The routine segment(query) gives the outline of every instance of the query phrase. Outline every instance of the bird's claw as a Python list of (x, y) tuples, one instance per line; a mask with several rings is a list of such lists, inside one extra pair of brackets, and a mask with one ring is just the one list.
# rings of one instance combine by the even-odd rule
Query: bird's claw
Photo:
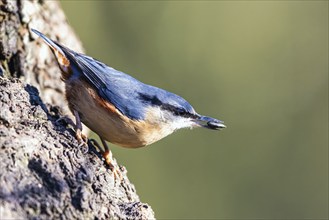
[[(114, 159), (113, 161), (112, 153), (109, 149), (105, 150), (102, 149), (98, 142), (94, 139), (89, 139), (90, 143), (100, 151), (101, 151), (101, 154), (105, 161), (106, 165), (108, 165), (108, 166), (112, 172), (114, 177), (114, 180), (119, 180), (120, 182), (123, 180), (123, 176), (119, 167), (114, 164), (116, 163), (113, 163)], [(98, 152), (97, 153), (98, 155)]]
[(79, 145), (79, 149), (81, 147), (86, 148), (85, 153), (88, 152), (89, 147), (88, 146), (88, 137), (81, 132), (81, 130), (77, 130), (76, 133), (76, 137), (78, 141)]
[(105, 160), (105, 163), (109, 166), (111, 170), (115, 180), (119, 180), (121, 182), (123, 180), (123, 176), (121, 172), (119, 167), (115, 166), (113, 162), (112, 153), (110, 151), (106, 151), (103, 153), (102, 154)]

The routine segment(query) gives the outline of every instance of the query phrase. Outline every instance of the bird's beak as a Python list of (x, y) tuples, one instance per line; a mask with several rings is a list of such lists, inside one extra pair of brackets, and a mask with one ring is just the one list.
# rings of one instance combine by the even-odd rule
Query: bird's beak
[(217, 119), (206, 116), (201, 116), (196, 119), (194, 119), (194, 122), (200, 126), (203, 127), (214, 130), (221, 130), (227, 127), (224, 124), (224, 122)]

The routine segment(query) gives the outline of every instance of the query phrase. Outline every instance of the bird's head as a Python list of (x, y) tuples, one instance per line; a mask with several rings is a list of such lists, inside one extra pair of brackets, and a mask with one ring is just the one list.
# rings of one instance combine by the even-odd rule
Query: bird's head
[(161, 124), (168, 129), (174, 131), (183, 128), (189, 128), (202, 127), (207, 128), (213, 130), (220, 130), (226, 127), (223, 121), (213, 118), (207, 116), (203, 116), (197, 113), (194, 109), (186, 100), (179, 96), (175, 94), (166, 91), (162, 93), (157, 92), (157, 96), (151, 96), (144, 94), (140, 94), (140, 98), (144, 103), (146, 107), (150, 110), (148, 115), (152, 115), (151, 120), (156, 122), (156, 124)]

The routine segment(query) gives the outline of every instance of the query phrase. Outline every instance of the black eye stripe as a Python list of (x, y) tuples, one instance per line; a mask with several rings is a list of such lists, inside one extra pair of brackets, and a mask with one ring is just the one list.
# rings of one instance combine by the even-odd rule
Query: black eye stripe
[(176, 107), (172, 105), (166, 104), (160, 105), (161, 109), (166, 110), (171, 112), (175, 115), (188, 118), (197, 118), (197, 116), (188, 112), (181, 108)]
[(153, 105), (158, 106), (163, 110), (169, 111), (175, 115), (188, 118), (198, 118), (198, 116), (188, 111), (181, 107), (177, 107), (173, 105), (164, 103), (161, 101), (155, 96), (151, 96), (144, 94), (140, 93), (139, 96), (139, 97), (143, 102), (150, 103)]

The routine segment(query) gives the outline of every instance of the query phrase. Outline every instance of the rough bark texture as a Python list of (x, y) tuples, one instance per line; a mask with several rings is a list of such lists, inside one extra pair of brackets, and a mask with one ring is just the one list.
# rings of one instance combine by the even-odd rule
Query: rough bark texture
[(77, 51), (82, 51), (81, 45), (66, 22), (64, 15), (56, 1), (28, 1), (0, 0), (0, 149), (0, 219), (49, 219), (53, 218), (72, 219), (150, 219), (154, 218), (154, 214), (150, 206), (140, 202), (133, 185), (129, 181), (124, 167), (120, 167), (122, 174), (122, 180), (115, 180), (113, 174), (96, 152), (78, 146), (74, 130), (60, 112), (68, 113), (64, 96), (64, 86), (60, 79), (60, 74), (56, 63), (48, 48), (44, 44), (40, 44), (28, 30), (32, 27), (39, 30)]
[(59, 106), (65, 110), (67, 110), (64, 94), (64, 85), (60, 78), (60, 73), (54, 57), (51, 53), (47, 45), (38, 40), (36, 35), (31, 33), (28, 29), (33, 28), (46, 34), (53, 39), (55, 39), (74, 50), (80, 52), (84, 52), (80, 42), (68, 24), (64, 15), (57, 1), (0, 0), (0, 6), (1, 10), (0, 15), (0, 50), (1, 68), (4, 75), (21, 78), (25, 82), (34, 86), (39, 90), (40, 96), (45, 103), (50, 103)]

